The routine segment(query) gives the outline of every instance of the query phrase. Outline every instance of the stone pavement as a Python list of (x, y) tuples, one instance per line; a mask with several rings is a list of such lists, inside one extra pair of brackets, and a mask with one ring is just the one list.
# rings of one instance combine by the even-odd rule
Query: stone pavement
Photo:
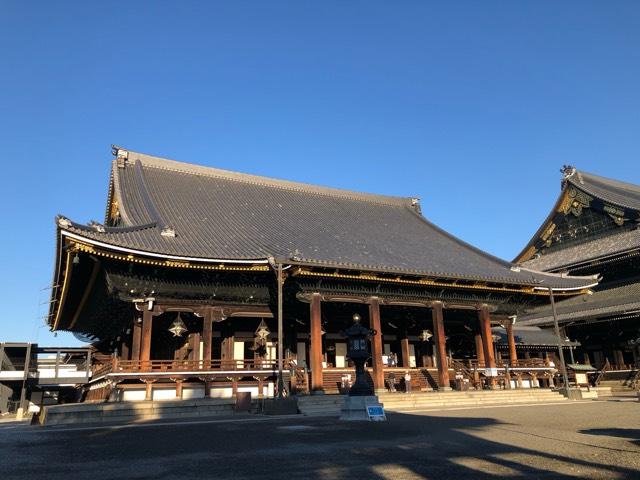
[(20, 425), (0, 425), (0, 475), (3, 480), (33, 478), (91, 480), (123, 478), (150, 479), (231, 478), (235, 479), (282, 478), (329, 479), (421, 479), (454, 478), (486, 479), (501, 478), (545, 478), (640, 479), (640, 403), (627, 401), (598, 401), (549, 405), (492, 407), (436, 411), (409, 414), (391, 413), (386, 423), (340, 423), (335, 418), (267, 417), (216, 419), (117, 426), (73, 427), (31, 427)]

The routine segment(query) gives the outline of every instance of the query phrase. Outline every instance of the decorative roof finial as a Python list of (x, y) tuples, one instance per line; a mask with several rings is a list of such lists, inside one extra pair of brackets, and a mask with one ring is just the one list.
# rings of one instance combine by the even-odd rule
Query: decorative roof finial
[(571, 176), (576, 173), (576, 168), (570, 165), (563, 165), (563, 166), (560, 171), (565, 179)]
[(411, 205), (414, 209), (416, 212), (421, 214), (421, 210), (420, 199), (419, 197), (414, 197), (412, 198), (411, 199)]

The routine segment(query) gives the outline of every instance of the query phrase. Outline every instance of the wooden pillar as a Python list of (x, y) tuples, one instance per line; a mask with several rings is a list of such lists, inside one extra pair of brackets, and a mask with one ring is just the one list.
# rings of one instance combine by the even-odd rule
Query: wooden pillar
[(205, 379), (204, 382), (204, 394), (205, 398), (209, 398), (211, 395), (211, 382), (207, 379)]
[(183, 381), (181, 380), (176, 380), (175, 384), (176, 386), (176, 398), (181, 399), (182, 397), (182, 393)]
[(476, 333), (474, 337), (475, 343), (476, 353), (478, 364), (480, 367), (484, 368), (485, 364), (484, 349), (483, 344), (482, 337), (480, 333)]
[(507, 335), (508, 343), (510, 364), (515, 367), (518, 363), (517, 358), (517, 354), (514, 335), (513, 330), (513, 324), (510, 318), (506, 326)]
[[(496, 367), (492, 334), (491, 330), (490, 315), (489, 310), (487, 305), (482, 305), (478, 311), (480, 326), (480, 331), (482, 338), (484, 357), (485, 355), (485, 367), (491, 369), (492, 374)], [(489, 376), (489, 384), (491, 388), (494, 388), (496, 384), (496, 378), (493, 376)]]
[(132, 330), (132, 339), (131, 356), (131, 360), (139, 361), (140, 359), (141, 339), (142, 323), (143, 322), (139, 322), (137, 316), (134, 320)]
[(199, 360), (200, 352), (200, 333), (193, 333), (189, 335), (189, 340), (191, 351), (189, 360), (194, 361), (194, 362)]
[(617, 349), (618, 350), (614, 350), (614, 356), (617, 366), (618, 369), (624, 369), (625, 367), (625, 363), (623, 353), (621, 350)]
[(312, 295), (310, 306), (310, 352), (311, 386), (312, 393), (323, 393), (323, 372), (322, 363), (323, 359), (322, 348), (321, 306), (321, 295), (316, 293)]
[(437, 363), (439, 389), (444, 390), (450, 390), (450, 385), (449, 374), (447, 362), (446, 347), (446, 342), (443, 318), (443, 307), (442, 302), (434, 302), (432, 305), (432, 315), (434, 338), (434, 344)]
[(591, 361), (588, 352), (584, 352), (583, 354), (583, 358), (585, 365), (590, 365), (591, 363)]
[(152, 322), (153, 317), (152, 312), (148, 310), (144, 310), (143, 317), (141, 337), (140, 360), (143, 362), (147, 362), (150, 360), (151, 348)]
[(121, 345), (120, 359), (123, 360), (129, 360), (130, 358), (130, 354), (129, 341), (126, 337), (122, 340)]
[(145, 400), (152, 400), (152, 382), (146, 382), (145, 393)]
[(264, 397), (263, 392), (264, 394), (264, 379), (263, 377), (259, 377), (258, 380), (258, 398), (262, 398)]
[(203, 339), (203, 362), (204, 360), (203, 368), (208, 369), (211, 367), (212, 348), (212, 314), (211, 310), (207, 310), (203, 317), (203, 331), (202, 335)]
[(404, 337), (400, 339), (401, 349), (401, 359), (403, 368), (410, 368), (410, 353), (409, 340), (405, 331)]
[(369, 301), (369, 314), (370, 328), (375, 330), (377, 333), (371, 339), (371, 347), (374, 390), (378, 393), (385, 391), (384, 380), (384, 369), (382, 359), (383, 350), (382, 343), (382, 337), (379, 299), (376, 297), (371, 297)]
[(238, 377), (234, 377), (236, 376), (232, 377), (232, 396), (235, 397), (237, 396), (238, 390)]

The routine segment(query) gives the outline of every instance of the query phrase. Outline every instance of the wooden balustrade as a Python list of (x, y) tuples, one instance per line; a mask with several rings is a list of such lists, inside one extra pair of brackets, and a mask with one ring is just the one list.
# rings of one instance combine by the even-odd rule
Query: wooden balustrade
[[(540, 368), (549, 367), (544, 359), (540, 358), (532, 358), (528, 359), (519, 359), (512, 365), (509, 359), (500, 360), (496, 360), (496, 368), (504, 368), (508, 366), (510, 368)], [(467, 365), (470, 370), (477, 369), (481, 370), (489, 367), (488, 366), (485, 361), (472, 359), (473, 360), (457, 361), (458, 362)]]
[(118, 360), (114, 361), (112, 372), (183, 372), (208, 370), (231, 370), (235, 371), (250, 370), (258, 370), (273, 371), (277, 370), (277, 361), (273, 360), (252, 359), (246, 360), (135, 360)]

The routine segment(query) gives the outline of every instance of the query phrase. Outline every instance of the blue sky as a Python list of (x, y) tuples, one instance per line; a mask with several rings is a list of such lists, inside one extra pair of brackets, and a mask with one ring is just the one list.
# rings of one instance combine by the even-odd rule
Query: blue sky
[(551, 208), (559, 189), (559, 167), (568, 163), (591, 172), (640, 184), (640, 2), (546, 2), (304, 1), (276, 2), (29, 2), (3, 0), (0, 4), (0, 113), (2, 254), (0, 341), (30, 340), (52, 345), (75, 343), (70, 335), (51, 336), (40, 317), (45, 314), (52, 275), (55, 238), (54, 217), (59, 212), (77, 221), (103, 220), (112, 143), (155, 155), (234, 170), (363, 191), (421, 197), (424, 214), (441, 227), (491, 253), (511, 260), (521, 249)]

